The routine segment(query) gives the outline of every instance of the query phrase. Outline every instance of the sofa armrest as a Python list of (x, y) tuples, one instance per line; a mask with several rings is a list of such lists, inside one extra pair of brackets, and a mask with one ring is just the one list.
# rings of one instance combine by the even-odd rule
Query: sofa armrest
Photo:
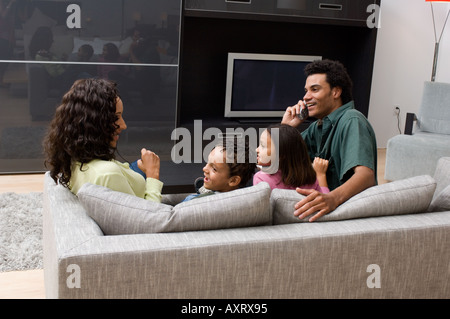
[(417, 119), (416, 115), (413, 113), (407, 113), (406, 115), (406, 119), (404, 133), (406, 135), (412, 135), (412, 132), (414, 121), (418, 120)]

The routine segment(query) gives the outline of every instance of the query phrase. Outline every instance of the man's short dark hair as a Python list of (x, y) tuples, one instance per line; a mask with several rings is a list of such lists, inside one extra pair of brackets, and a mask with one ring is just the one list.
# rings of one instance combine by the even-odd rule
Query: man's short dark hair
[(353, 84), (351, 79), (346, 69), (342, 63), (335, 61), (325, 59), (323, 60), (317, 60), (312, 62), (305, 67), (305, 74), (307, 77), (314, 74), (326, 74), (326, 79), (329, 84), (331, 88), (340, 87), (342, 90), (341, 98), (344, 105), (345, 104), (353, 100), (352, 91)]

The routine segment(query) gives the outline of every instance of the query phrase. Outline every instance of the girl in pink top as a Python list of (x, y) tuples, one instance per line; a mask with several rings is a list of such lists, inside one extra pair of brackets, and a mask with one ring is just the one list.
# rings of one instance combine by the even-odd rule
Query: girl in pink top
[(263, 182), (267, 182), (271, 188), (290, 189), (302, 188), (307, 189), (315, 189), (322, 193), (329, 193), (326, 177), (326, 172), (328, 164), (327, 160), (316, 158), (313, 165), (308, 154), (307, 147), (300, 133), (296, 128), (283, 124), (274, 124), (263, 131), (260, 137), (260, 144), (256, 150), (258, 164), (262, 169), (254, 175), (253, 181), (253, 185)]

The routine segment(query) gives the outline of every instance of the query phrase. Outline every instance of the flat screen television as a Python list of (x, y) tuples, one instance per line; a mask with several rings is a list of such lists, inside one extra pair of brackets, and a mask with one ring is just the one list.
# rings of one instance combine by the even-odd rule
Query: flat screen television
[(225, 103), (225, 118), (269, 118), (282, 117), (287, 107), (295, 104), (303, 97), (306, 78), (304, 71), (306, 65), (315, 60), (321, 60), (322, 56), (292, 55), (264, 54), (242, 53), (236, 53), (228, 52), (228, 58)]

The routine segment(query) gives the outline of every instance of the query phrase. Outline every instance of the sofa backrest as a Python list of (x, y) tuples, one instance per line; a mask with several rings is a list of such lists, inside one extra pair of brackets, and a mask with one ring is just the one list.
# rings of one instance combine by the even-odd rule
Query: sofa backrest
[(418, 115), (418, 120), (416, 130), (426, 132), (450, 135), (450, 83), (433, 82), (427, 81), (424, 84), (422, 100)]
[[(308, 219), (301, 220), (293, 215), (294, 205), (304, 197), (293, 190), (270, 190), (268, 183), (262, 183), (249, 187), (177, 204), (173, 201), (162, 203), (157, 203), (123, 193), (117, 192), (102, 186), (87, 183), (79, 190), (77, 198), (69, 190), (55, 184), (46, 173), (45, 191), (49, 193), (50, 204), (60, 206), (55, 208), (55, 212), (64, 215), (67, 209), (78, 209), (76, 220), (62, 218), (63, 224), (57, 227), (68, 234), (76, 223), (82, 223), (81, 228), (85, 233), (79, 240), (84, 241), (88, 238), (105, 235), (114, 235), (190, 231), (258, 226), (276, 224), (307, 222)], [(319, 219), (324, 222), (349, 219), (397, 215), (449, 210), (447, 195), (450, 190), (450, 158), (442, 158), (439, 162), (436, 172), (437, 181), (429, 175), (418, 176), (372, 187), (356, 195), (340, 206), (332, 213)]]

